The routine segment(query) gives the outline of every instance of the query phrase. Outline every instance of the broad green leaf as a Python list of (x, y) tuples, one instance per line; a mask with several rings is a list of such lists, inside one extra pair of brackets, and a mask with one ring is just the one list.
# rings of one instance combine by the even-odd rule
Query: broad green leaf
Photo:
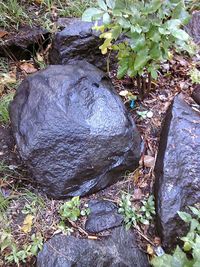
[(179, 216), (184, 222), (189, 223), (192, 219), (191, 215), (185, 212), (178, 211), (178, 214)]
[(92, 21), (94, 17), (94, 16), (102, 14), (103, 16), (102, 10), (95, 8), (90, 8), (86, 9), (84, 13), (82, 15), (82, 19), (83, 21), (92, 22)]
[(125, 29), (127, 29), (131, 27), (131, 25), (129, 21), (123, 17), (119, 17), (117, 21), (120, 25), (122, 27)]
[(104, 1), (105, 0), (97, 0), (97, 2), (100, 8), (104, 10), (105, 11), (107, 11), (107, 6)]
[(113, 26), (112, 33), (112, 39), (113, 37), (116, 41), (122, 32), (122, 27), (118, 25), (114, 27)]
[(120, 79), (124, 77), (127, 72), (128, 68), (128, 58), (124, 58), (126, 59), (123, 59), (120, 63), (118, 68), (117, 77)]
[(178, 19), (172, 19), (168, 21), (167, 20), (166, 26), (167, 24), (167, 28), (171, 31), (172, 30), (178, 29), (180, 27), (181, 23), (182, 22)]
[(186, 41), (190, 39), (190, 37), (184, 30), (180, 29), (176, 29), (172, 31), (172, 35), (176, 38), (181, 40)]
[(103, 19), (103, 23), (105, 24), (109, 24), (111, 21), (110, 15), (106, 12), (105, 14), (104, 12)]
[(172, 267), (171, 263), (172, 259), (172, 256), (170, 255), (165, 254), (162, 256), (153, 258), (153, 260), (151, 262), (152, 266), (155, 267)]
[(160, 58), (161, 58), (162, 55), (159, 44), (155, 43), (155, 45), (154, 43), (149, 53), (151, 57), (151, 58), (156, 60)]
[(134, 67), (136, 71), (138, 71), (142, 69), (143, 69), (143, 68), (149, 59), (148, 53), (148, 49), (146, 48), (144, 48), (144, 49), (137, 53), (136, 58), (134, 63)]
[(145, 45), (145, 38), (143, 34), (133, 33), (128, 34), (126, 35), (131, 38), (130, 41), (130, 47), (136, 52), (140, 51)]

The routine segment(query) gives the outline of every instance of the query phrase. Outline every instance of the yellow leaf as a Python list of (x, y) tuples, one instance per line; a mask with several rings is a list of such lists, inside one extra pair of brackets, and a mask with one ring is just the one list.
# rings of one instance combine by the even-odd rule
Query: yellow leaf
[(147, 246), (147, 252), (149, 255), (153, 255), (154, 253), (154, 251), (151, 245), (149, 243)]
[(22, 225), (21, 230), (25, 233), (29, 233), (31, 231), (33, 220), (34, 217), (32, 215), (28, 214), (25, 218), (23, 223), (23, 227)]

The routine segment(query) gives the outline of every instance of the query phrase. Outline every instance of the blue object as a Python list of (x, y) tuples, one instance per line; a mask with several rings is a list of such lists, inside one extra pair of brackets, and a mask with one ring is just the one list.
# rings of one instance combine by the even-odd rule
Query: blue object
[(135, 106), (135, 101), (133, 100), (132, 99), (130, 103), (130, 107), (132, 110)]

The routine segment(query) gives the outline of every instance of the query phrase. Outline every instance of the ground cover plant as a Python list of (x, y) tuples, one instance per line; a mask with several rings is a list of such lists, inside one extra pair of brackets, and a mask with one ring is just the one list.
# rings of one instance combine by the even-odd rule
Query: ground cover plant
[[(21, 26), (29, 25), (30, 26), (39, 25), (50, 31), (57, 30), (55, 23), (59, 17), (80, 17), (85, 10), (90, 7), (83, 15), (84, 19), (95, 19), (103, 18), (103, 25), (95, 28), (101, 31), (101, 38), (105, 41), (101, 49), (103, 53), (110, 54), (113, 50), (118, 56), (119, 68), (108, 73), (116, 90), (121, 97), (135, 121), (144, 141), (144, 149), (138, 169), (133, 173), (125, 174), (124, 180), (94, 195), (82, 198), (77, 197), (63, 201), (49, 199), (30, 183), (29, 174), (20, 161), (16, 148), (9, 133), (10, 125), (8, 107), (19, 83), (28, 75), (48, 65), (48, 50), (45, 60), (43, 54), (37, 51), (29, 60), (21, 61), (13, 57), (7, 59), (7, 54), (0, 58), (0, 252), (0, 266), (36, 266), (36, 256), (43, 246), (44, 242), (56, 234), (60, 233), (88, 238), (89, 234), (84, 229), (84, 225), (89, 212), (87, 204), (90, 199), (104, 199), (112, 201), (118, 206), (118, 212), (124, 216), (124, 227), (136, 229), (138, 242), (144, 251), (148, 254), (153, 266), (165, 266), (170, 263), (170, 267), (179, 264), (180, 267), (191, 266), (197, 267), (199, 263), (199, 208), (190, 206), (187, 213), (179, 212), (180, 217), (190, 226), (190, 230), (186, 236), (182, 238), (184, 245), (170, 254), (165, 254), (160, 257), (154, 257), (159, 253), (153, 248), (162, 246), (161, 240), (156, 234), (154, 221), (155, 213), (154, 200), (152, 195), (154, 179), (154, 164), (158, 149), (162, 121), (175, 95), (182, 92), (192, 107), (198, 111), (198, 107), (189, 97), (192, 92), (193, 84), (199, 84), (199, 61), (194, 63), (187, 53), (175, 52), (174, 48), (192, 52), (193, 48), (190, 44), (189, 36), (183, 31), (183, 26), (188, 19), (188, 13), (199, 8), (198, 1), (185, 1), (186, 7), (184, 1), (135, 1), (137, 6), (127, 5), (128, 1), (113, 1), (77, 0), (72, 1), (58, 0), (40, 0), (22, 1), (12, 0), (0, 1), (0, 36), (8, 33), (12, 35), (20, 31)], [(120, 40), (121, 34), (126, 34), (132, 41)], [(138, 20), (138, 12), (143, 14), (142, 20)], [(101, 238), (101, 235), (91, 235), (93, 239)], [(143, 100), (139, 99), (145, 96), (145, 91), (150, 93)], [(116, 11), (115, 2), (119, 5)], [(166, 6), (169, 2), (173, 6)], [(149, 3), (142, 6), (143, 2)], [(2, 41), (5, 37), (0, 37)]]
[(189, 230), (186, 236), (185, 236), (180, 239), (184, 242), (183, 249), (181, 249), (178, 245), (172, 255), (166, 254), (162, 255), (161, 257), (157, 257), (152, 260), (152, 265), (155, 267), (175, 266), (179, 266), (196, 267), (200, 265), (200, 215), (200, 211), (198, 208), (194, 207), (189, 207), (190, 211), (192, 214), (180, 211), (178, 213), (180, 217), (185, 223), (189, 225)]

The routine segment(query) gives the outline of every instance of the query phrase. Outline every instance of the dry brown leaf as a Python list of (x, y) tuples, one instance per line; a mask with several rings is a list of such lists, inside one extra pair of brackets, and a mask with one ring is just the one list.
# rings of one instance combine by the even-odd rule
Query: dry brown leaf
[(144, 166), (148, 168), (153, 168), (155, 163), (155, 158), (151, 156), (147, 155), (145, 155), (144, 158)]
[(6, 34), (7, 36), (8, 32), (3, 30), (0, 30), (0, 38), (3, 38)]
[(134, 191), (133, 196), (134, 200), (141, 200), (143, 198), (144, 194), (143, 194), (141, 189), (139, 188), (138, 188), (134, 189)]
[(25, 218), (23, 223), (23, 227), (22, 225), (21, 230), (25, 233), (29, 233), (31, 231), (32, 227), (33, 219), (34, 217), (32, 215), (28, 214)]
[(20, 66), (20, 69), (24, 71), (28, 74), (34, 73), (38, 70), (30, 63), (24, 62), (26, 63), (22, 63)]
[(35, 3), (39, 5), (42, 4), (43, 0), (34, 0)]

